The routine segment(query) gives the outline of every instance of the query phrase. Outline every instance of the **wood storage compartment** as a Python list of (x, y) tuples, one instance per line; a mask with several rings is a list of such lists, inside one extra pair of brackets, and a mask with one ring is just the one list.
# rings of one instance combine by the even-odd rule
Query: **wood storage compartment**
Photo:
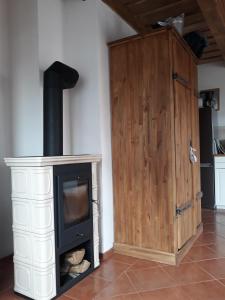
[(195, 204), (196, 194), (200, 192), (200, 185), (193, 186), (192, 176), (199, 182), (199, 164), (192, 164), (189, 159), (189, 146), (191, 145), (198, 150), (197, 155), (199, 160), (199, 154), (197, 118), (197, 98), (193, 96), (196, 88), (191, 86), (196, 82), (190, 79), (196, 74), (194, 58), (191, 52), (182, 39), (172, 30), (163, 30), (144, 36), (136, 36), (110, 44), (111, 101), (112, 115), (112, 138), (115, 232), (115, 250), (120, 253), (175, 264), (190, 246), (197, 233), (196, 226), (200, 224), (199, 215), (200, 206)]

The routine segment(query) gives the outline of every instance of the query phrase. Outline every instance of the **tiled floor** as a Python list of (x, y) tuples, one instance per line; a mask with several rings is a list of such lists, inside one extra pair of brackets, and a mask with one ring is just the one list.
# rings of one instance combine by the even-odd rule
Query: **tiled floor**
[[(200, 237), (178, 268), (157, 263), (114, 254), (106, 261), (90, 276), (68, 291), (62, 296), (57, 299), (64, 300), (110, 300), (178, 300), (225, 300), (225, 213), (208, 211), (203, 211), (204, 232)], [(21, 298), (13, 294), (12, 290), (13, 282), (13, 278), (12, 263), (10, 259), (6, 259), (0, 262), (0, 300), (16, 300)]]

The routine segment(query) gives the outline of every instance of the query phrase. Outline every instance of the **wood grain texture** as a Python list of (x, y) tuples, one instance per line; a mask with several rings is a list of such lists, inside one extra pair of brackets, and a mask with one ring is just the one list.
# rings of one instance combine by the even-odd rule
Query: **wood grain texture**
[[(198, 3), (204, 17), (214, 37), (221, 52), (223, 59), (225, 59), (225, 4), (224, 0), (197, 0)], [(215, 58), (219, 55), (214, 55)]]
[(116, 254), (117, 253), (124, 255), (135, 257), (140, 259), (144, 259), (152, 261), (160, 262), (161, 263), (165, 263), (169, 265), (176, 265), (176, 255), (173, 253), (164, 252), (152, 249), (149, 249), (132, 246), (127, 245), (123, 244), (117, 244), (117, 242), (114, 246), (114, 250)]
[(174, 73), (176, 73), (186, 81), (190, 84), (190, 56), (188, 52), (186, 51), (184, 47), (177, 38), (174, 38), (173, 41), (173, 47), (174, 63), (173, 68), (174, 66)]
[[(205, 63), (209, 61), (217, 61), (222, 59), (222, 53), (220, 47), (225, 42), (220, 39), (217, 24), (223, 22), (225, 19), (225, 4), (224, 0), (150, 0), (136, 0), (138, 1), (130, 0), (101, 0), (108, 5), (118, 14), (140, 34), (142, 35), (150, 32), (156, 32), (152, 25), (158, 22), (167, 19), (168, 17), (181, 15), (183, 12), (185, 16), (184, 21), (184, 34), (195, 31), (202, 32), (208, 31), (210, 35), (214, 34), (217, 39), (215, 52), (211, 52), (206, 48), (203, 56), (199, 61), (199, 63)], [(210, 30), (212, 26), (212, 33)]]
[(127, 245), (121, 244), (115, 244), (114, 247), (114, 252), (117, 253), (129, 256), (158, 262), (163, 263), (165, 263), (169, 265), (179, 265), (182, 261), (185, 256), (202, 233), (203, 232), (203, 228), (202, 223), (198, 228), (196, 234), (187, 242), (183, 248), (176, 253), (173, 254), (155, 250), (153, 249), (145, 249)]
[(171, 71), (170, 66), (168, 33), (164, 33), (143, 39), (136, 40), (111, 48), (111, 79), (112, 101), (112, 128), (114, 196), (115, 202), (115, 241), (120, 243), (169, 252), (174, 252), (173, 237), (174, 233), (173, 226), (173, 216), (175, 196), (173, 181), (174, 144), (173, 123), (174, 114), (173, 107), (173, 101), (170, 97), (171, 87)]
[(193, 208), (194, 210), (193, 215), (194, 221), (193, 219), (194, 227), (194, 232), (196, 232), (198, 226), (200, 225), (201, 221), (201, 198), (197, 196), (199, 195), (201, 191), (200, 168), (200, 146), (199, 135), (200, 137), (199, 128), (199, 120), (198, 97), (198, 84), (197, 71), (197, 67), (193, 61), (191, 59), (191, 114), (192, 120), (191, 118), (192, 126), (192, 143), (193, 147), (196, 151), (197, 161), (196, 163), (192, 165), (192, 179), (193, 201)]
[(138, 32), (145, 32), (145, 28), (141, 21), (140, 23), (140, 21), (139, 18), (133, 18), (133, 16), (130, 12), (120, 1), (116, 0), (102, 0), (103, 2), (109, 6), (119, 15), (135, 30)]
[[(111, 95), (112, 127), (113, 182), (114, 188), (115, 249), (126, 249), (126, 254), (133, 248), (137, 256), (144, 252), (149, 254), (153, 251), (175, 255), (180, 248), (193, 236), (195, 226), (194, 207), (192, 173), (192, 165), (189, 158), (189, 148), (196, 126), (197, 114), (195, 110), (195, 118), (192, 122), (192, 113), (197, 106), (192, 105), (193, 96), (196, 86), (192, 88), (193, 83), (192, 76), (196, 69), (191, 70), (190, 62), (195, 62), (190, 53), (185, 49), (185, 45), (173, 31), (165, 30), (155, 34), (127, 39), (110, 45)], [(190, 202), (193, 205), (180, 216), (176, 217), (176, 207), (180, 207)], [(175, 71), (188, 82), (185, 86), (177, 80), (172, 80), (172, 73)], [(186, 52), (177, 54), (177, 50)], [(197, 168), (196, 168), (195, 175), (197, 179)]]
[(184, 212), (181, 216), (178, 216), (178, 249), (182, 248), (183, 246), (192, 235), (197, 233), (197, 227), (201, 222), (201, 207), (199, 206), (201, 201), (196, 201), (196, 196), (200, 191), (200, 162), (193, 164), (190, 162), (189, 155), (189, 146), (192, 145), (197, 151), (197, 155), (199, 158), (199, 139), (198, 116), (198, 105), (197, 98), (198, 94), (197, 81), (197, 67), (194, 59), (186, 50), (176, 35), (176, 39), (173, 39), (174, 71), (175, 72), (186, 80), (187, 84), (183, 85), (181, 80), (179, 83), (175, 81), (174, 90), (175, 88), (175, 113), (176, 151), (176, 172), (177, 183), (176, 187), (177, 195), (177, 206), (184, 206), (190, 203), (190, 208)]
[[(176, 152), (176, 193), (177, 207), (181, 208), (188, 204), (192, 202), (192, 168), (191, 163), (189, 159), (189, 149), (191, 141), (191, 97), (190, 90), (179, 82), (175, 80), (174, 84), (175, 94), (175, 130)], [(178, 226), (178, 249), (181, 249), (184, 244), (192, 237), (193, 233), (193, 220), (192, 216), (193, 212), (192, 207), (187, 208), (182, 214), (177, 216)]]

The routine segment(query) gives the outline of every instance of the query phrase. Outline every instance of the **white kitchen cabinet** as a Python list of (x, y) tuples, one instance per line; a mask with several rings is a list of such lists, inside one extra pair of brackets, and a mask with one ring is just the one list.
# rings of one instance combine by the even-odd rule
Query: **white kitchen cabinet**
[(225, 209), (225, 155), (223, 156), (215, 156), (215, 204), (217, 209)]

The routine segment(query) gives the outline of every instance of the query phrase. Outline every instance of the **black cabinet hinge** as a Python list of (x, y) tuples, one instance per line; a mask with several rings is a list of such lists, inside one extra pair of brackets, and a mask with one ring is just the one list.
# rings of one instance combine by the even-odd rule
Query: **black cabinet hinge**
[(178, 207), (176, 209), (176, 216), (181, 215), (188, 209), (192, 207), (192, 202), (189, 202), (183, 205), (184, 206)]
[(177, 73), (175, 72), (176, 73), (172, 73), (172, 78), (173, 80), (177, 80), (179, 82), (183, 85), (187, 87), (189, 87), (189, 82), (186, 80), (181, 76)]

